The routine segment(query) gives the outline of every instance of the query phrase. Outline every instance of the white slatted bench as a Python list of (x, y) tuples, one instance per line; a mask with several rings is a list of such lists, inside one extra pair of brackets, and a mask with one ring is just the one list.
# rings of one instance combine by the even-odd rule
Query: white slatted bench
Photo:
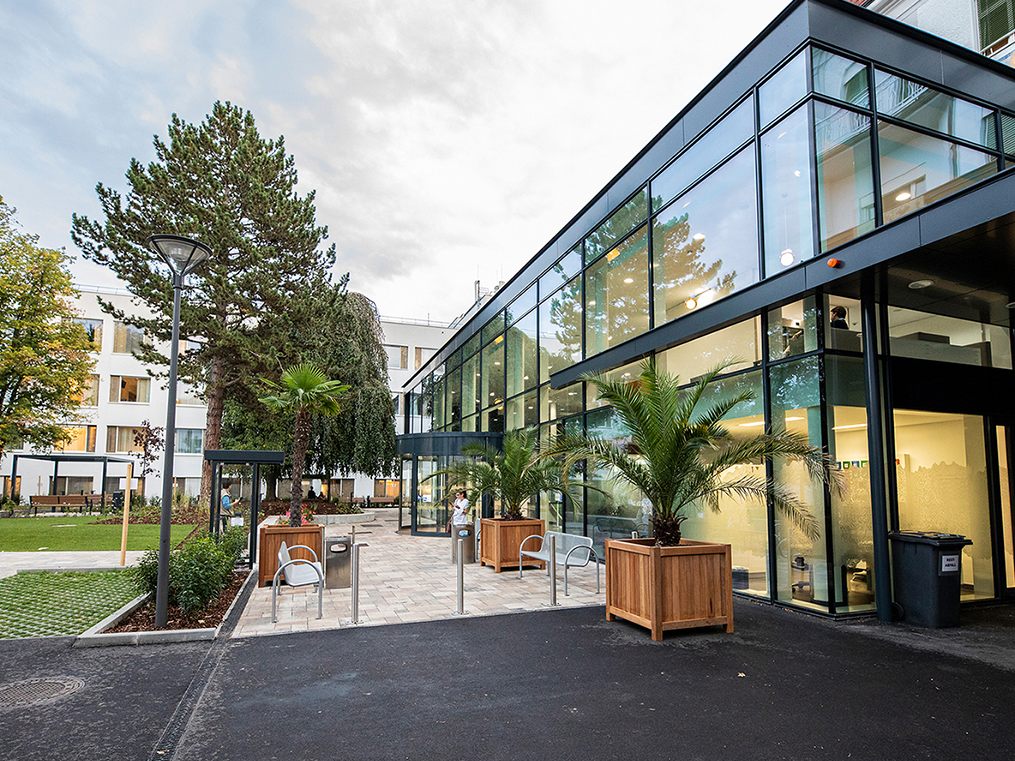
[(318, 593), (318, 619), (323, 618), (323, 600), (324, 578), (323, 569), (316, 552), (311, 548), (305, 545), (294, 545), (291, 549), (305, 549), (313, 555), (314, 560), (296, 559), (291, 558), (287, 544), (283, 541), (278, 551), (278, 569), (274, 575), (272, 583), (272, 614), (271, 619), (272, 623), (277, 623), (276, 606), (280, 580), (284, 572), (286, 584), (293, 587), (315, 585)]
[[(531, 535), (522, 540), (519, 546), (519, 555), (521, 559), (526, 557), (545, 561), (548, 575), (550, 571), (550, 538), (554, 537), (557, 563), (564, 566), (564, 594), (568, 596), (568, 567), (586, 567), (594, 558), (596, 570), (596, 594), (601, 592), (598, 556), (593, 547), (592, 538), (567, 533), (550, 531), (543, 535)], [(539, 549), (525, 549), (526, 543), (534, 539), (540, 539)], [(523, 578), (523, 566), (519, 563), (519, 578)]]

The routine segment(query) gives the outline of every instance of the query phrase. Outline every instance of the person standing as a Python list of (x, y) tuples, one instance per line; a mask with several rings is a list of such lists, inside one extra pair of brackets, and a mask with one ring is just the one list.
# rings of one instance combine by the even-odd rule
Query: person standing
[(454, 509), (452, 519), (452, 526), (463, 526), (469, 524), (470, 503), (466, 496), (466, 492), (459, 490), (456, 494), (456, 498), (453, 504)]

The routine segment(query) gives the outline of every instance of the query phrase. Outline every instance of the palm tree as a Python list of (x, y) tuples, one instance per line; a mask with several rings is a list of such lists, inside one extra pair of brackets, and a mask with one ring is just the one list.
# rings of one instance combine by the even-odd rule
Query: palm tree
[(539, 457), (534, 436), (530, 432), (519, 430), (504, 435), (501, 449), (479, 445), (469, 445), (462, 448), (462, 454), (471, 458), (455, 462), (429, 476), (425, 481), (442, 475), (447, 477), (449, 487), (465, 488), (474, 502), (484, 494), (500, 500), (504, 514), (508, 519), (517, 520), (523, 518), (523, 508), (535, 496), (544, 491), (568, 491), (582, 485), (576, 482), (564, 484), (558, 463)]
[(302, 524), (301, 507), (303, 494), (302, 477), (306, 462), (312, 416), (316, 414), (333, 416), (341, 412), (340, 399), (349, 391), (349, 386), (328, 378), (326, 373), (314, 363), (305, 362), (282, 371), (280, 384), (264, 378), (264, 383), (272, 394), (260, 398), (261, 402), (273, 410), (281, 412), (291, 412), (295, 415), (293, 438), (290, 525), (297, 526)]
[(589, 468), (611, 468), (619, 479), (639, 489), (652, 504), (651, 530), (659, 546), (679, 545), (681, 526), (691, 505), (704, 505), (718, 513), (721, 497), (773, 499), (774, 505), (812, 538), (819, 536), (818, 522), (798, 497), (781, 485), (761, 475), (724, 476), (730, 468), (771, 458), (781, 458), (803, 462), (813, 478), (835, 485), (828, 457), (819, 449), (810, 446), (805, 436), (782, 431), (734, 437), (721, 420), (739, 405), (756, 398), (750, 389), (709, 405), (702, 402), (710, 384), (728, 365), (711, 370), (688, 389), (680, 389), (678, 377), (657, 371), (654, 360), (644, 362), (639, 379), (632, 383), (591, 373), (583, 378), (597, 386), (601, 398), (613, 407), (630, 436), (622, 443), (587, 434), (562, 434), (541, 455), (559, 460), (564, 482), (577, 463), (586, 462)]

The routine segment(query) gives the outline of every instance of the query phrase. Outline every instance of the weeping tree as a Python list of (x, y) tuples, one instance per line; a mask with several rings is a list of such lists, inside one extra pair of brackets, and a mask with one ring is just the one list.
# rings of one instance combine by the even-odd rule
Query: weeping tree
[(519, 430), (505, 434), (501, 449), (479, 445), (469, 445), (462, 448), (462, 454), (470, 459), (453, 462), (448, 468), (439, 470), (424, 480), (446, 476), (448, 486), (464, 489), (475, 504), (484, 495), (500, 501), (504, 515), (510, 521), (524, 518), (524, 508), (543, 491), (564, 491), (574, 498), (583, 484), (573, 481), (566, 483), (557, 462), (539, 456), (534, 435), (527, 431)]
[(301, 508), (303, 495), (302, 481), (310, 440), (312, 415), (335, 416), (341, 411), (341, 401), (348, 391), (349, 386), (338, 381), (330, 379), (320, 367), (310, 362), (305, 362), (287, 369), (282, 374), (279, 383), (266, 378), (263, 383), (272, 392), (259, 400), (270, 409), (280, 412), (289, 413), (293, 416), (290, 525), (299, 527), (302, 522)]
[(806, 437), (783, 430), (735, 437), (722, 420), (738, 406), (752, 401), (756, 394), (745, 388), (717, 402), (706, 402), (711, 382), (725, 369), (723, 365), (707, 373), (688, 389), (681, 389), (678, 377), (657, 370), (654, 360), (647, 360), (637, 381), (612, 380), (605, 374), (589, 374), (583, 378), (597, 387), (600, 397), (612, 406), (629, 435), (621, 441), (583, 433), (565, 433), (555, 439), (541, 454), (548, 461), (559, 462), (564, 483), (578, 463), (611, 470), (617, 478), (639, 490), (652, 504), (651, 530), (659, 546), (679, 545), (682, 525), (689, 511), (700, 504), (719, 513), (723, 496), (744, 499), (772, 499), (774, 506), (812, 539), (819, 536), (819, 522), (795, 493), (772, 479), (755, 474), (728, 477), (730, 468), (775, 459), (803, 462), (811, 477), (837, 487), (827, 454), (809, 444)]

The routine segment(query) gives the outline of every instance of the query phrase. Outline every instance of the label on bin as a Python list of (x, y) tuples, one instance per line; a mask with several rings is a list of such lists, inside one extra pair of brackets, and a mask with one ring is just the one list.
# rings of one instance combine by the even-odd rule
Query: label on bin
[(942, 573), (956, 573), (960, 571), (959, 559), (959, 555), (955, 554), (942, 554), (940, 557), (941, 564), (940, 571)]

